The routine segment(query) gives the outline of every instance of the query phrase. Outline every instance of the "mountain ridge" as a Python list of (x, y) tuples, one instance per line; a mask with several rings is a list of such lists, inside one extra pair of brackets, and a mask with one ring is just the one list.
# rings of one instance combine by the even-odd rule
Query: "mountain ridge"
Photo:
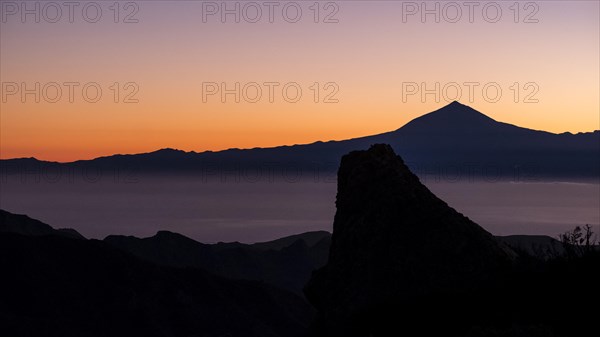
[(11, 276), (0, 279), (0, 301), (3, 308), (0, 312), (3, 333), (12, 336), (128, 336), (136, 335), (153, 336), (257, 336), (302, 336), (313, 315), (312, 310), (300, 296), (262, 282), (230, 279), (218, 276), (197, 268), (179, 268), (154, 264), (99, 240), (80, 240), (52, 235), (44, 236), (30, 236), (2, 231), (0, 235), (0, 271)]
[(556, 133), (544, 130), (533, 129), (499, 121), (492, 118), (472, 108), (457, 101), (454, 101), (441, 108), (412, 119), (399, 128), (392, 130), (372, 135), (368, 135), (338, 140), (322, 140), (306, 143), (288, 144), (264, 147), (240, 148), (233, 147), (221, 150), (189, 151), (167, 147), (147, 152), (133, 153), (118, 153), (96, 157), (89, 159), (82, 159), (64, 162), (40, 159), (35, 157), (24, 157), (0, 159), (0, 162), (7, 161), (33, 161), (41, 163), (57, 164), (61, 164), (65, 165), (72, 164), (117, 158), (154, 155), (202, 155), (228, 152), (262, 150), (270, 150), (274, 149), (316, 145), (359, 140), (393, 134), (408, 126), (413, 125), (433, 117), (451, 114), (445, 117), (456, 117), (460, 115), (464, 116), (465, 112), (475, 112), (470, 115), (487, 121), (517, 128), (528, 131), (540, 132), (545, 134), (558, 136), (563, 135), (600, 135), (600, 129), (587, 132), (579, 132), (575, 133), (569, 132)]

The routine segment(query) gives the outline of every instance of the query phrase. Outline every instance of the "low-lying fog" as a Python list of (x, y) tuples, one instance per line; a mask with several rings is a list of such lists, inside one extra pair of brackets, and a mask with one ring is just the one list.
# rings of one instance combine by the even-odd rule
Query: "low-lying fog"
[[(47, 223), (56, 228), (71, 227), (90, 238), (102, 238), (110, 234), (133, 235), (143, 237), (152, 235), (158, 230), (168, 230), (180, 233), (203, 242), (234, 241), (249, 242), (264, 241), (287, 235), (316, 230), (331, 230), (335, 207), (336, 184), (334, 179), (291, 181), (248, 181), (242, 182), (227, 178), (206, 181), (193, 177), (170, 178), (143, 176), (127, 180), (106, 178), (95, 181), (56, 179), (51, 180), (24, 176), (13, 176), (0, 182), (0, 208), (15, 213), (24, 214)], [(597, 227), (600, 222), (600, 186), (597, 182), (579, 183), (553, 182), (528, 182), (442, 181), (427, 177), (423, 181), (436, 195), (495, 235), (526, 234), (542, 234), (554, 236), (578, 225), (591, 224)]]

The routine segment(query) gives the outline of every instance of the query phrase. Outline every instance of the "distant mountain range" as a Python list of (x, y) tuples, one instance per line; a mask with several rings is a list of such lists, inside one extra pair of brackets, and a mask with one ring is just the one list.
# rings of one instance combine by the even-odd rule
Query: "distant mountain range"
[(89, 160), (61, 163), (42, 161), (32, 158), (0, 160), (0, 167), (5, 173), (34, 172), (43, 169), (94, 172), (98, 170), (117, 171), (132, 175), (148, 173), (186, 173), (202, 175), (208, 179), (223, 173), (243, 175), (247, 179), (267, 179), (274, 178), (297, 179), (301, 177), (323, 179), (323, 175), (330, 175), (337, 170), (338, 159), (348, 151), (366, 149), (374, 143), (387, 143), (403, 158), (412, 171), (420, 175), (439, 175), (457, 178), (463, 177), (504, 177), (525, 180), (560, 177), (600, 178), (600, 131), (574, 134), (568, 133), (557, 134), (529, 129), (497, 121), (463, 104), (453, 102), (445, 107), (415, 119), (395, 131), (364, 137), (340, 141), (317, 142), (312, 144), (249, 149), (233, 149), (216, 152), (208, 151), (199, 153), (168, 149), (164, 149), (149, 153), (129, 155), (116, 155)]

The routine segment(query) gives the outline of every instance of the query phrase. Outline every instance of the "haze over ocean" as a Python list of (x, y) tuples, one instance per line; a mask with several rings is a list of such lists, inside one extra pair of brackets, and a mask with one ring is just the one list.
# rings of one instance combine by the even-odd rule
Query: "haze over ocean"
[[(136, 184), (116, 184), (111, 181), (93, 184), (47, 183), (23, 183), (18, 179), (9, 179), (0, 189), (0, 201), (2, 208), (11, 212), (25, 214), (57, 227), (72, 227), (88, 237), (103, 238), (110, 234), (134, 235), (140, 237), (152, 236), (159, 230), (168, 230), (186, 235), (202, 242), (234, 241), (247, 242), (266, 241), (287, 235), (316, 230), (332, 231), (332, 221), (335, 210), (336, 183), (305, 181), (294, 183), (277, 182), (237, 183), (203, 182), (196, 177), (165, 180), (141, 176)], [(598, 208), (600, 201), (600, 185), (596, 182), (567, 183), (545, 182), (523, 183), (501, 182), (448, 182), (425, 179), (425, 183), (436, 195), (495, 235), (528, 234), (542, 234), (554, 237), (576, 225), (590, 224), (596, 226), (600, 223)]]

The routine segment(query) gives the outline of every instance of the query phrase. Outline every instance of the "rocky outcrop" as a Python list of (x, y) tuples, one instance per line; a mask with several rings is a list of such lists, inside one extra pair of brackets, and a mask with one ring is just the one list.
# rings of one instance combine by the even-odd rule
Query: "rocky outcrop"
[(306, 296), (319, 312), (319, 318), (315, 326), (315, 334), (323, 336), (366, 336), (371, 334), (372, 317), (385, 308), (406, 305), (412, 301), (437, 294), (459, 294), (470, 290), (494, 276), (495, 272), (510, 260), (509, 252), (494, 240), (493, 236), (469, 219), (456, 211), (429, 191), (409, 169), (389, 145), (373, 145), (369, 150), (352, 152), (342, 158), (338, 174), (337, 210), (334, 221), (332, 241), (327, 265), (314, 273), (305, 290)]

